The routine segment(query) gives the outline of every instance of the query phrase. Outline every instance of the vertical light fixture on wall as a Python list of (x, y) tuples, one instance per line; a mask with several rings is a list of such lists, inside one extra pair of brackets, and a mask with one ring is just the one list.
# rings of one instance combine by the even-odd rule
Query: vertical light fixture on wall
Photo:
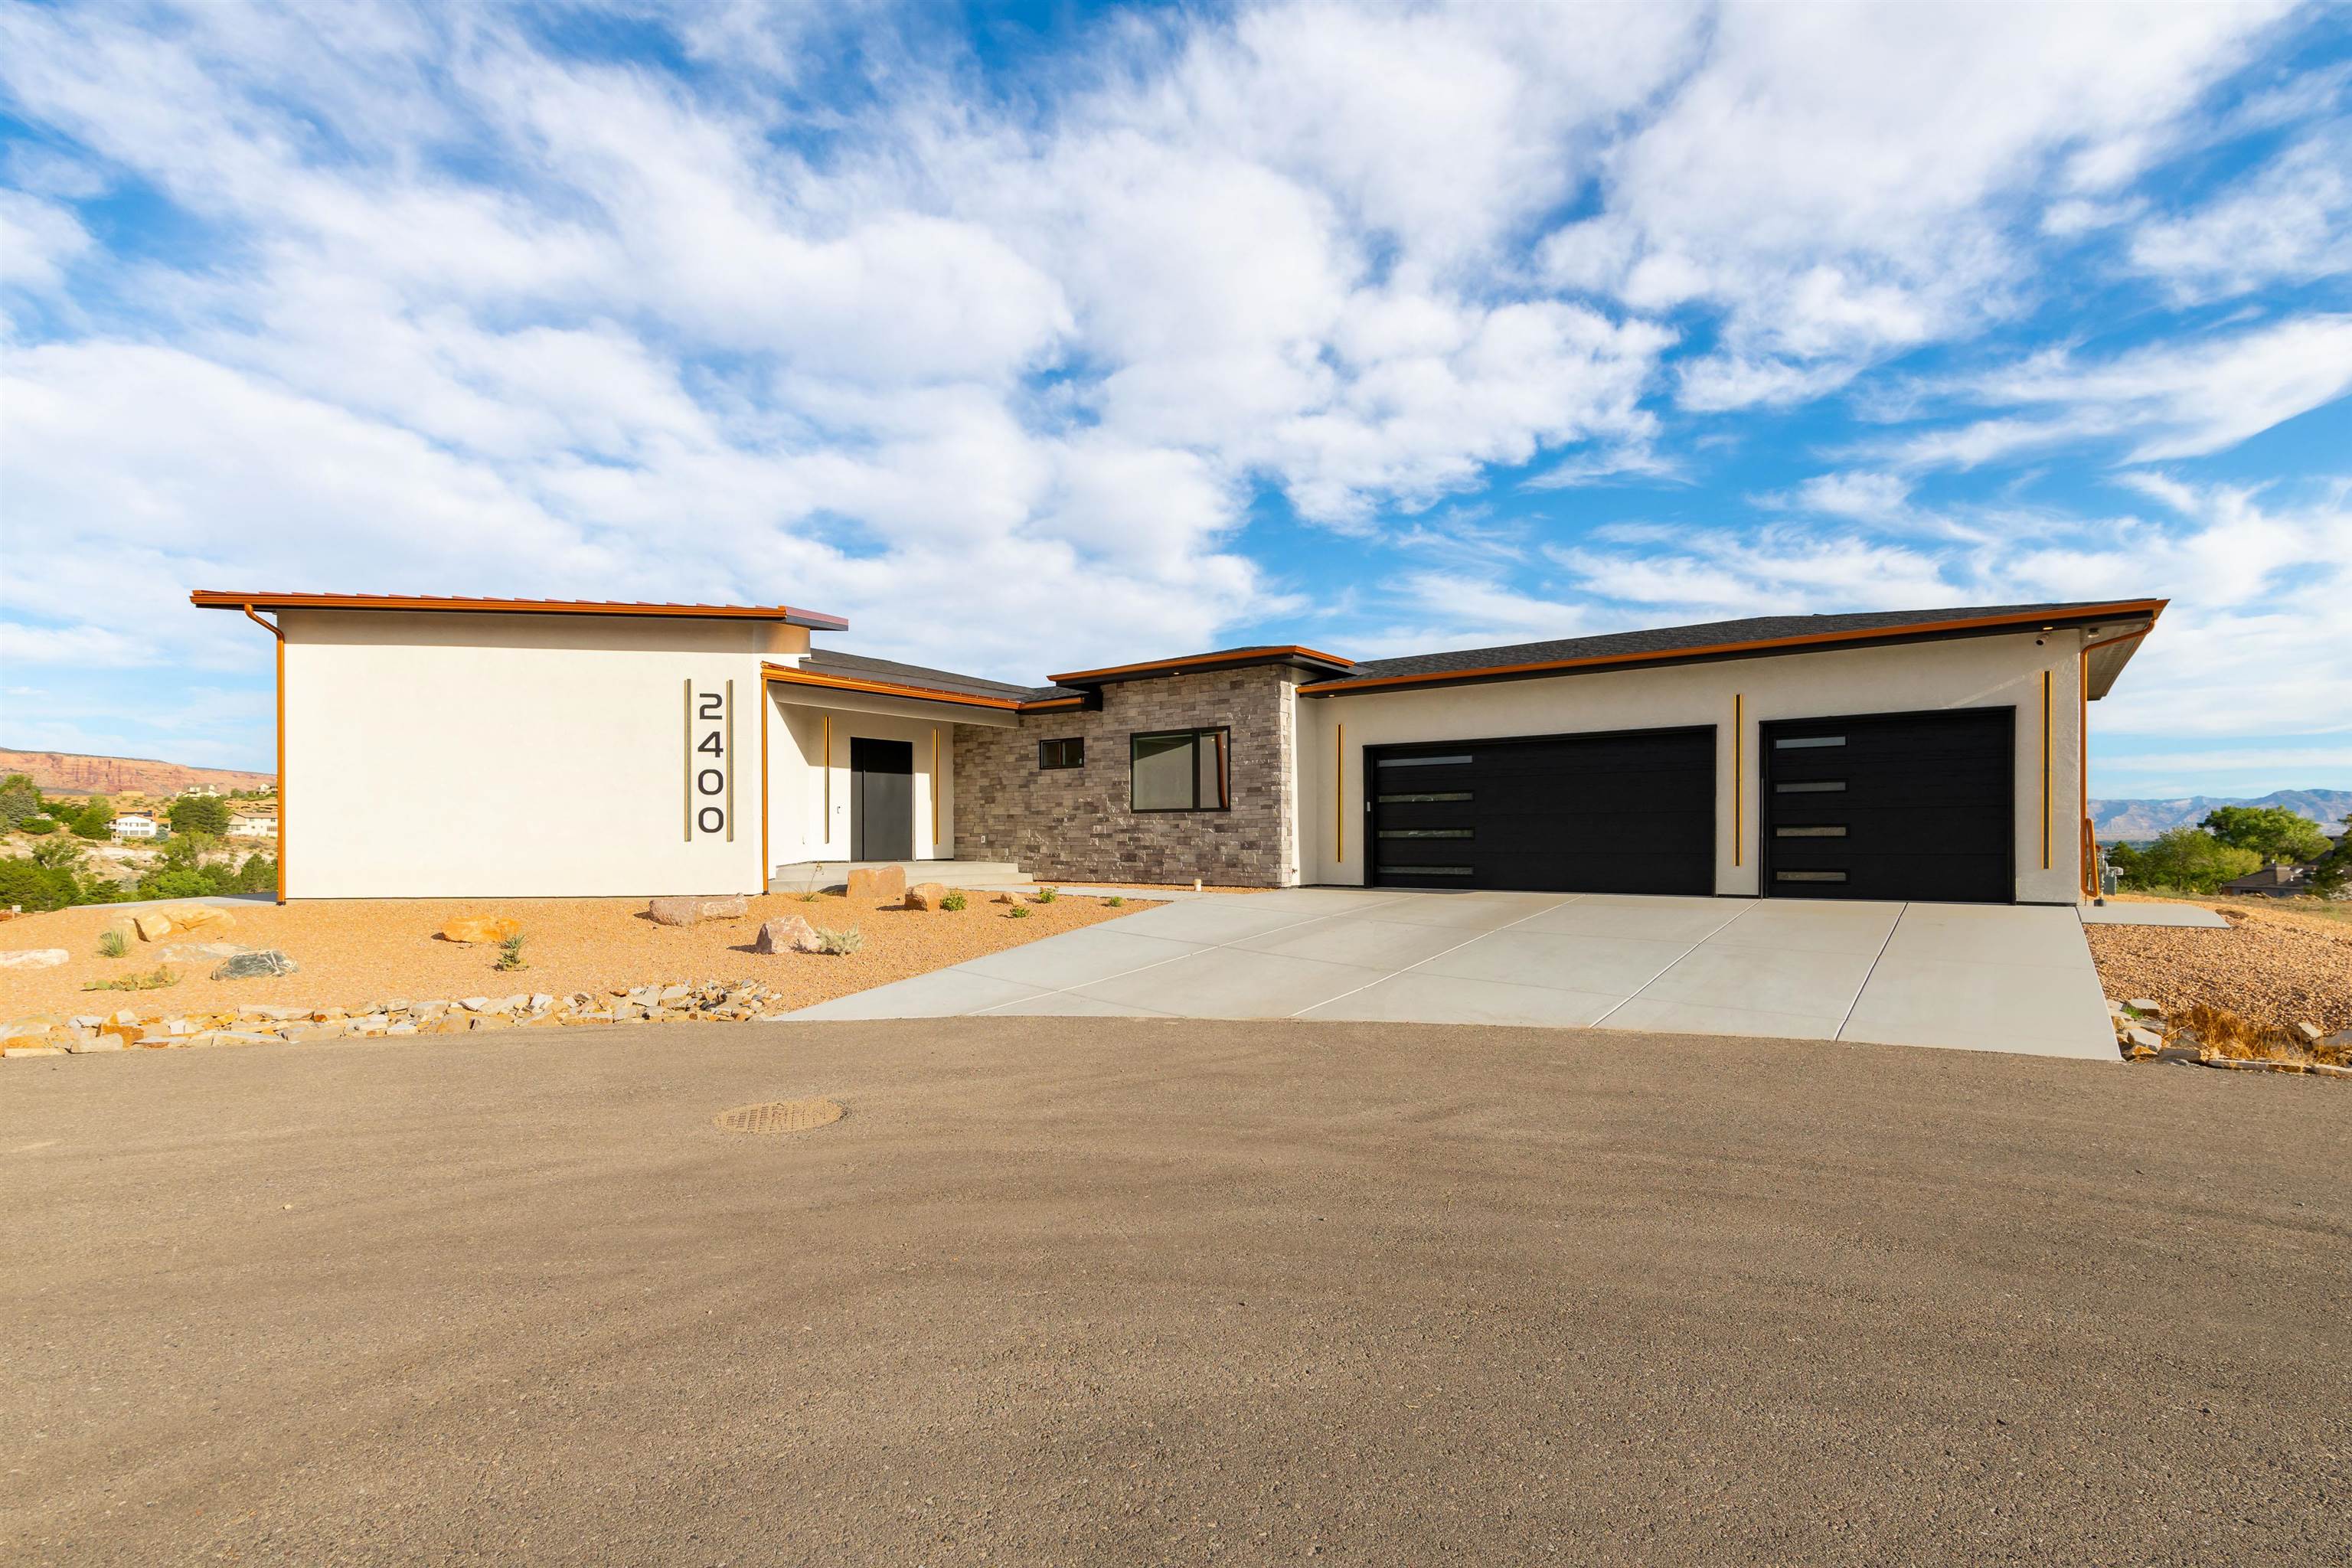
[(830, 844), (831, 812), (830, 720), (828, 715), (822, 718), (822, 754), (821, 770), (823, 777), (823, 841)]
[(929, 793), (930, 840), (935, 849), (940, 842), (940, 799), (941, 784), (940, 765), (940, 742), (939, 728), (935, 725), (931, 730), (931, 743), (932, 754)]
[(2052, 829), (2053, 793), (2051, 777), (2053, 762), (2052, 754), (2053, 734), (2053, 672), (2045, 668), (2042, 675), (2042, 752), (2041, 756), (2042, 791), (2042, 868), (2050, 869), (2053, 862), (2053, 834)]
[(1735, 868), (1744, 865), (1744, 695), (1734, 693), (1733, 752), (1734, 817), (1732, 827)]
[(1334, 796), (1335, 800), (1334, 825), (1334, 845), (1335, 863), (1344, 859), (1345, 793), (1344, 788), (1344, 724), (1335, 725)]
[(693, 826), (693, 774), (694, 771), (692, 681), (688, 678), (682, 681), (682, 752), (683, 759), (682, 800), (682, 839), (691, 844)]

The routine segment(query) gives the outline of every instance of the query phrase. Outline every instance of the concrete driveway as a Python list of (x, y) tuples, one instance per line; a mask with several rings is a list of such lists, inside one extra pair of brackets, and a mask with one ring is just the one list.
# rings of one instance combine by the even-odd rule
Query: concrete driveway
[(1475, 892), (1297, 889), (1188, 900), (814, 1006), (789, 1016), (807, 1020), (996, 1015), (1273, 1018), (1581, 1026), (1944, 1047), (2116, 1060), (2102, 991), (2075, 912), (2061, 908)]

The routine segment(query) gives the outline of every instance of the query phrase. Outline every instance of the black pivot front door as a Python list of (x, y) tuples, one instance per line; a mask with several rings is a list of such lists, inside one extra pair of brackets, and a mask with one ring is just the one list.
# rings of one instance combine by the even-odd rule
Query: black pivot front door
[(1768, 723), (1760, 727), (1763, 769), (1764, 895), (1773, 897), (2004, 903), (2013, 900), (2014, 709), (2002, 707), (1916, 713), (1848, 716)]
[(850, 744), (851, 784), (851, 858), (861, 861), (912, 859), (914, 852), (913, 744), (908, 742), (852, 737)]
[(1716, 739), (1711, 726), (1372, 748), (1366, 753), (1371, 883), (1391, 887), (1707, 895), (1712, 893)]

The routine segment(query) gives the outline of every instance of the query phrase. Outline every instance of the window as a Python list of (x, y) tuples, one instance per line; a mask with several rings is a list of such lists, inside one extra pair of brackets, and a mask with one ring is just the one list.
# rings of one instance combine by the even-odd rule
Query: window
[(1778, 738), (1773, 742), (1776, 750), (1790, 750), (1843, 746), (1846, 743), (1844, 735)]
[(1053, 740), (1041, 740), (1038, 743), (1038, 768), (1044, 770), (1083, 768), (1084, 764), (1084, 738), (1066, 738)]
[(1135, 734), (1131, 738), (1131, 807), (1136, 811), (1225, 810), (1230, 808), (1229, 731), (1215, 729)]

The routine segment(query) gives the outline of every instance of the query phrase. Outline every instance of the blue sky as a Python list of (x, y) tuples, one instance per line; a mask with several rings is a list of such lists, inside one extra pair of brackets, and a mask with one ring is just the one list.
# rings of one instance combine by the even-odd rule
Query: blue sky
[(2352, 784), (2352, 13), (2341, 5), (902, 7), (871, 4), (110, 5), (0, 7), (0, 744), (270, 765), (269, 644), (242, 619), (188, 608), (191, 586), (786, 602), (849, 616), (840, 647), (1010, 678), (1264, 638), (1366, 657), (1762, 614), (2163, 595), (2173, 607), (2095, 720), (2095, 793), (2135, 796)]

